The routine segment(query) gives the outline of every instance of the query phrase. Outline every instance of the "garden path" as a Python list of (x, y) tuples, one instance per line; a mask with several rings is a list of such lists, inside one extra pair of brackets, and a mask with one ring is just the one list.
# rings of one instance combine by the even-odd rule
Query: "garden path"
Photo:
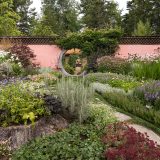
[[(143, 126), (136, 124), (129, 124), (129, 126), (134, 128), (134, 130), (135, 128), (137, 132), (140, 132), (144, 134), (144, 133), (148, 133), (147, 134), (149, 137), (149, 139), (154, 141), (155, 143), (156, 141), (159, 146), (160, 144), (160, 136), (159, 136), (151, 130)], [(131, 117), (122, 113), (116, 112), (115, 115), (118, 120), (119, 121), (123, 122), (133, 119)]]

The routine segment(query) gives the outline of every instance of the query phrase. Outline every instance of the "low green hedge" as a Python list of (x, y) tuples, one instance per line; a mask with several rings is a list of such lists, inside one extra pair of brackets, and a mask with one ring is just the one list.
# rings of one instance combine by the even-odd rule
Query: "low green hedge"
[(137, 116), (157, 126), (158, 128), (160, 125), (160, 111), (157, 111), (153, 109), (149, 108), (148, 108), (142, 104), (140, 100), (136, 99), (131, 96), (123, 95), (119, 93), (113, 93), (109, 92), (111, 93), (106, 93), (102, 94), (103, 98), (109, 103), (114, 106), (123, 109), (125, 111)]

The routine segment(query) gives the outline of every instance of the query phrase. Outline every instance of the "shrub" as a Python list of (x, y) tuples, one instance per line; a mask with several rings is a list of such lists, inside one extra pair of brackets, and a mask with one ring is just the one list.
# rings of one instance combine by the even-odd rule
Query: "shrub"
[(130, 89), (131, 90), (140, 85), (141, 85), (141, 83), (136, 81), (128, 81), (122, 80), (118, 79), (120, 80), (116, 79), (111, 79), (113, 80), (109, 80), (108, 83), (110, 85), (113, 87), (121, 88), (125, 90), (127, 93)]
[[(19, 58), (16, 54), (12, 54), (9, 52), (1, 51), (0, 54), (0, 73), (2, 77), (3, 78), (7, 78), (13, 76), (22, 76), (26, 75), (27, 71), (28, 73), (29, 67), (24, 69), (24, 67), (23, 67), (21, 62)], [(33, 66), (32, 68), (32, 73), (33, 71)]]
[(1, 88), (0, 97), (0, 110), (2, 117), (1, 115), (0, 121), (0, 125), (6, 126), (12, 124), (12, 123), (17, 124), (25, 123), (26, 125), (29, 121), (33, 123), (34, 123), (35, 120), (46, 113), (46, 111), (44, 107), (44, 101), (38, 98), (37, 98), (30, 92), (19, 84), (11, 84)]
[(109, 80), (123, 80), (129, 82), (136, 81), (136, 79), (131, 76), (126, 76), (121, 74), (111, 73), (92, 73), (88, 74), (85, 78), (85, 80), (91, 83), (92, 82), (94, 82), (105, 83), (103, 84), (108, 83)]
[(92, 159), (102, 159), (102, 153), (104, 149), (100, 137), (100, 130), (98, 133), (94, 125), (84, 125), (74, 124), (69, 127), (69, 129), (63, 131), (49, 137), (38, 139), (37, 139), (29, 144), (25, 145), (19, 150), (14, 153), (12, 159), (15, 160), (21, 160), (23, 157), (23, 160), (29, 160), (27, 159), (38, 160), (36, 159), (42, 160), (46, 159), (47, 160), (51, 159), (54, 160), (62, 159), (66, 160), (73, 159), (85, 160)]
[(60, 46), (61, 47), (67, 50), (70, 49), (74, 48), (78, 48), (81, 49), (82, 55), (83, 57), (87, 57), (88, 58), (88, 62), (94, 63), (98, 57), (101, 57), (107, 54), (108, 55), (112, 55), (114, 54), (116, 50), (118, 45), (118, 41), (121, 36), (121, 33), (117, 30), (112, 30), (114, 29), (108, 30), (109, 29), (104, 29), (94, 30), (88, 29), (82, 32), (72, 33), (71, 33), (66, 36), (67, 37), (62, 38), (57, 42)]
[(160, 111), (156, 111), (150, 108), (150, 109), (143, 105), (140, 100), (136, 99), (131, 96), (123, 95), (119, 93), (107, 92), (108, 93), (103, 94), (104, 99), (113, 106), (116, 107), (120, 108), (127, 112), (128, 112), (145, 120), (159, 127), (160, 123), (160, 115), (159, 117)]
[(53, 114), (61, 114), (62, 112), (62, 102), (57, 98), (52, 95), (49, 95), (45, 94), (44, 93), (43, 98), (45, 105), (49, 111), (50, 112)]
[(102, 131), (106, 126), (107, 125), (116, 121), (115, 115), (114, 114), (114, 110), (112, 108), (105, 104), (100, 101), (97, 103), (91, 103), (89, 109), (89, 116), (87, 120), (87, 122), (93, 124), (95, 126), (99, 127), (99, 129), (102, 128)]
[(35, 58), (36, 57), (31, 49), (27, 46), (22, 44), (18, 45), (17, 44), (15, 45), (12, 47), (11, 46), (10, 53), (11, 51), (10, 55), (13, 56), (11, 55), (16, 55), (22, 64), (23, 67), (26, 68), (31, 66), (34, 67), (38, 65), (33, 62)]
[(73, 68), (75, 68), (76, 61), (79, 57), (79, 55), (70, 55), (69, 58), (68, 64)]
[(6, 61), (6, 62), (1, 63), (0, 66), (0, 73), (3, 78), (11, 76), (13, 72), (12, 64), (11, 63)]
[(91, 99), (93, 96), (93, 91), (92, 87), (85, 87), (84, 85), (84, 81), (82, 80), (78, 80), (74, 81), (74, 80), (70, 78), (66, 79), (62, 78), (57, 84), (57, 94), (58, 96), (62, 102), (63, 108), (64, 106), (63, 112), (66, 113), (70, 113), (68, 114), (72, 117), (74, 117), (77, 119), (81, 122), (87, 117), (88, 104)]
[(0, 50), (0, 63), (2, 63), (6, 61), (9, 57), (8, 56), (9, 52), (4, 51)]
[(158, 80), (160, 77), (160, 59), (158, 58), (154, 60), (147, 60), (139, 61), (141, 60), (135, 61), (134, 60), (132, 66), (132, 70), (131, 74), (139, 79), (151, 79)]
[(75, 69), (68, 64), (65, 64), (64, 67), (65, 71), (69, 73), (70, 74), (74, 74)]
[(14, 153), (12, 157), (13, 160), (21, 160), (22, 158), (25, 160), (31, 159), (33, 160), (56, 159), (54, 160), (60, 159), (69, 160), (67, 159), (87, 160), (91, 159), (95, 160), (95, 159), (99, 160), (104, 159), (103, 154), (102, 154), (104, 150), (104, 145), (101, 140), (101, 138), (105, 130), (104, 127), (105, 126), (116, 121), (113, 115), (113, 110), (109, 107), (106, 105), (99, 102), (98, 103), (94, 103), (90, 104), (89, 117), (86, 123), (82, 125), (78, 123), (72, 124), (70, 125), (68, 129), (64, 130), (49, 137), (42, 138), (38, 138), (34, 141), (30, 142), (30, 143), (25, 145)]
[[(92, 82), (92, 85), (95, 91), (97, 91), (99, 93), (114, 92), (115, 92), (118, 93), (116, 92), (123, 94), (127, 94), (125, 90), (123, 89), (111, 87), (109, 84), (105, 84), (99, 83), (94, 82), (93, 84)], [(127, 92), (130, 93), (132, 92)]]
[(109, 72), (121, 74), (128, 74), (130, 71), (130, 62), (124, 59), (115, 57), (113, 56), (105, 56), (97, 60), (98, 64), (98, 72)]
[(160, 81), (151, 81), (153, 82), (149, 82), (140, 87), (136, 88), (134, 91), (134, 96), (138, 98), (144, 102), (146, 104), (147, 104), (151, 105), (154, 109), (159, 110), (160, 110)]
[(159, 160), (160, 154), (160, 148), (151, 140), (149, 140), (147, 134), (143, 134), (138, 132), (133, 128), (126, 125), (127, 124), (120, 123), (116, 123), (118, 124), (111, 125), (107, 127), (107, 129), (106, 133), (103, 137), (103, 142), (107, 145), (107, 149), (104, 154), (106, 159), (109, 160), (115, 160), (119, 159), (124, 160), (149, 160), (153, 159), (155, 160)]

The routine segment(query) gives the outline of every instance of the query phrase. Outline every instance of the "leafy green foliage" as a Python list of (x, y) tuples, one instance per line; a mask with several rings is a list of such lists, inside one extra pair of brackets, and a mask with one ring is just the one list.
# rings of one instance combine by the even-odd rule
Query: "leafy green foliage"
[(134, 90), (134, 96), (140, 99), (143, 103), (149, 105), (147, 106), (156, 110), (160, 110), (160, 97), (159, 99), (160, 95), (160, 82), (158, 81), (153, 81), (146, 83), (142, 86), (138, 87)]
[(62, 78), (57, 84), (57, 94), (61, 101), (64, 108), (63, 109), (63, 113), (66, 114), (68, 113), (69, 117), (73, 118), (78, 119), (80, 123), (84, 121), (87, 118), (88, 114), (88, 104), (93, 96), (93, 88), (89, 86), (90, 87), (85, 87), (84, 84), (84, 80), (80, 80), (74, 81), (75, 80), (70, 78), (66, 79)]
[(15, 13), (16, 12), (20, 17), (20, 18), (17, 23), (18, 28), (24, 36), (25, 35), (31, 35), (31, 31), (33, 27), (35, 24), (36, 17), (37, 13), (35, 12), (35, 8), (31, 8), (32, 2), (33, 4), (32, 0), (13, 0), (13, 5), (12, 7)]
[(26, 145), (16, 152), (13, 156), (13, 160), (19, 160), (23, 157), (24, 160), (30, 159), (35, 160), (40, 159), (38, 160), (51, 159), (55, 160), (60, 159), (77, 159), (81, 160), (96, 159), (102, 159), (103, 145), (100, 138), (101, 133), (97, 134), (96, 128), (92, 125), (83, 125), (75, 124), (71, 126), (70, 125), (69, 129), (63, 131), (49, 137), (48, 137), (41, 139), (37, 139), (29, 144)]
[(12, 157), (13, 160), (19, 160), (23, 157), (24, 160), (30, 159), (35, 160), (53, 159), (57, 160), (58, 159), (72, 159), (87, 160), (91, 159), (102, 160), (104, 159), (103, 154), (102, 154), (104, 150), (104, 146), (101, 140), (101, 138), (105, 130), (105, 126), (111, 123), (115, 122), (115, 118), (113, 115), (113, 110), (106, 105), (100, 102), (96, 103), (92, 103), (90, 107), (89, 115), (90, 115), (86, 123), (82, 125), (78, 123), (72, 124), (70, 125), (68, 129), (62, 131), (48, 137), (43, 138), (39, 138), (25, 145), (20, 149), (15, 152)]
[(74, 68), (67, 63), (64, 65), (64, 67), (65, 71), (73, 75), (75, 70)]
[(43, 0), (42, 7), (43, 16), (42, 19), (43, 24), (51, 29), (52, 30), (51, 34), (53, 32), (59, 35), (65, 35), (65, 33), (71, 31), (69, 32), (74, 32), (78, 30), (79, 30), (78, 13), (77, 15), (76, 4), (73, 0), (63, 0), (63, 2), (60, 0), (53, 0), (47, 1), (49, 0)]
[(0, 36), (11, 36), (11, 35), (13, 36), (20, 35), (20, 31), (17, 29), (17, 25), (16, 24), (20, 17), (17, 14), (17, 13), (12, 10), (13, 1), (11, 0), (1, 0), (0, 7)]
[(10, 55), (10, 52), (1, 51), (0, 54), (0, 74), (1, 78), (7, 78), (11, 76), (15, 76), (22, 75), (22, 74), (24, 71), (21, 63), (16, 55)]
[(107, 81), (116, 80), (120, 80), (129, 82), (133, 82), (137, 80), (133, 77), (131, 76), (126, 76), (121, 74), (111, 73), (92, 73), (88, 74), (85, 78), (85, 81), (87, 81), (91, 83), (92, 82), (97, 82), (105, 84), (109, 82)]
[(79, 55), (70, 55), (69, 57), (68, 64), (74, 68), (76, 63), (76, 61), (79, 57)]
[(82, 23), (87, 27), (90, 28), (94, 28), (98, 29), (103, 28), (113, 28), (117, 26), (120, 26), (121, 21), (120, 10), (118, 9), (118, 5), (117, 3), (113, 1), (95, 0), (81, 0), (81, 4), (80, 5), (82, 9), (82, 11), (81, 11), (83, 15), (82, 19)]
[(35, 120), (46, 113), (46, 111), (44, 107), (44, 101), (40, 99), (35, 97), (32, 93), (33, 92), (27, 92), (29, 91), (21, 86), (23, 85), (17, 84), (11, 84), (1, 88), (0, 99), (0, 111), (3, 116), (1, 116), (0, 121), (0, 125), (6, 126), (12, 124), (12, 123), (19, 124), (23, 123), (23, 121), (26, 125), (29, 121), (33, 123), (35, 122)]
[(105, 126), (116, 121), (116, 119), (114, 115), (114, 110), (112, 108), (98, 100), (99, 101), (95, 103), (91, 103), (90, 106), (89, 112), (89, 116), (87, 120), (87, 122), (93, 124), (93, 125), (103, 129), (103, 128), (107, 127)]
[(109, 104), (110, 103), (112, 106), (120, 108), (127, 112), (128, 112), (145, 120), (159, 127), (160, 123), (159, 111), (156, 111), (152, 109), (150, 109), (144, 106), (139, 99), (132, 98), (134, 97), (132, 96), (123, 95), (120, 93), (114, 93), (108, 92), (104, 94), (103, 95), (103, 96)]
[(81, 49), (82, 53), (82, 56), (87, 57), (89, 61), (94, 62), (95, 62), (98, 57), (101, 57), (105, 55), (112, 55), (114, 54), (118, 44), (118, 39), (120, 38), (121, 34), (119, 31), (115, 30), (110, 30), (102, 29), (100, 30), (85, 30), (84, 32), (80, 33), (71, 33), (69, 34), (65, 37), (57, 41), (58, 44), (63, 48), (67, 50), (70, 49), (74, 48), (78, 48)]
[[(149, 0), (132, 0), (127, 2), (127, 8), (129, 12), (124, 15), (123, 22), (123, 26), (125, 35), (132, 35), (139, 21), (141, 21), (145, 24), (149, 20), (152, 27), (153, 33), (154, 35), (159, 34), (160, 30), (160, 22), (158, 21), (159, 17), (160, 11), (158, 8), (159, 4), (160, 6), (160, 1), (158, 0), (153, 0), (155, 1)], [(149, 12), (150, 11), (152, 12)]]
[(97, 60), (98, 66), (98, 72), (109, 72), (121, 74), (127, 74), (129, 73), (131, 68), (130, 66), (130, 62), (127, 61), (127, 60), (116, 57), (108, 56), (104, 56)]
[(134, 31), (133, 35), (136, 36), (148, 36), (152, 34), (151, 27), (149, 21), (148, 21), (145, 23), (144, 23), (140, 20), (137, 25), (136, 29)]
[(34, 36), (51, 36), (56, 38), (57, 36), (54, 32), (51, 27), (46, 24), (43, 24), (45, 23), (41, 20), (40, 20), (36, 22), (31, 31), (31, 35)]
[(135, 88), (136, 87), (141, 85), (141, 83), (136, 81), (129, 81), (119, 80), (115, 79), (117, 80), (111, 79), (113, 80), (109, 80), (108, 83), (110, 85), (113, 87), (120, 88), (124, 89), (126, 92), (130, 90)]
[(139, 79), (150, 79), (159, 80), (160, 76), (160, 60), (158, 57), (157, 59), (150, 61), (152, 60), (143, 60), (133, 61), (131, 74)]

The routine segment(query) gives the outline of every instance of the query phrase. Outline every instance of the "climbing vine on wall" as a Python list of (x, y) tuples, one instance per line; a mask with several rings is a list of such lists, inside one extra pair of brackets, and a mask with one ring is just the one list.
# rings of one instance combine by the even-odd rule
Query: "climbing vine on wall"
[(121, 36), (121, 32), (120, 32), (117, 30), (105, 30), (107, 29), (95, 30), (88, 29), (84, 31), (76, 33), (70, 33), (65, 37), (57, 41), (57, 44), (61, 47), (67, 50), (70, 49), (74, 48), (78, 48), (81, 49), (82, 55), (82, 56), (87, 57), (90, 62), (92, 62), (96, 60), (96, 59), (105, 55), (113, 55), (115, 52), (118, 46), (118, 40), (119, 40)]

